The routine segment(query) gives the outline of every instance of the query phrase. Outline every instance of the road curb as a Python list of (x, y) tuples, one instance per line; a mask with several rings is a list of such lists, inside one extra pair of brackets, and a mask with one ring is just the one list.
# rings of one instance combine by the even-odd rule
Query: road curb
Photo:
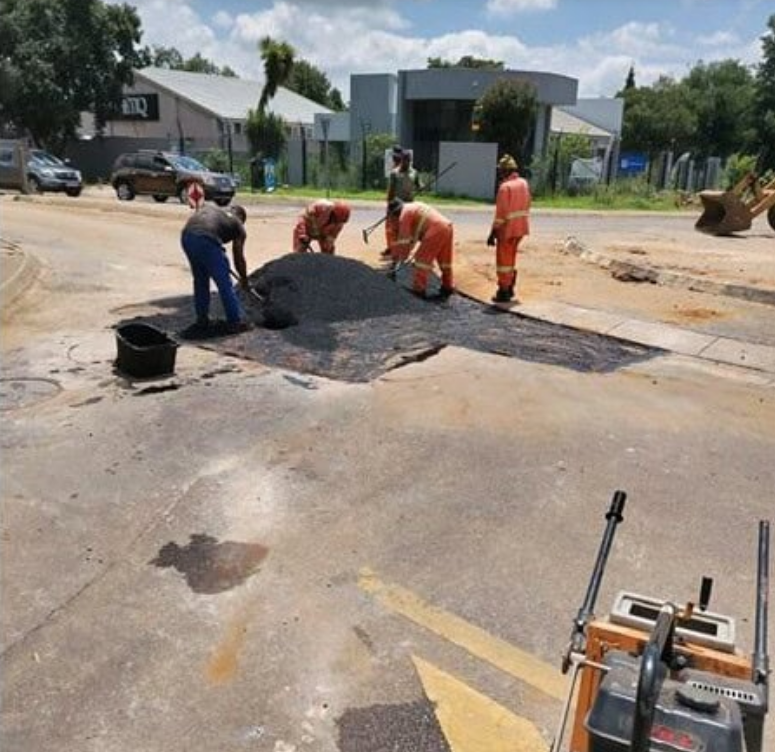
[(41, 265), (36, 257), (18, 246), (10, 247), (3, 246), (0, 250), (3, 254), (10, 253), (21, 257), (21, 261), (18, 266), (7, 279), (0, 280), (0, 310), (4, 316), (10, 307), (21, 297), (36, 280), (41, 269)]
[(732, 283), (717, 282), (674, 272), (665, 271), (657, 267), (620, 260), (590, 249), (576, 237), (570, 235), (563, 243), (564, 252), (575, 255), (583, 260), (618, 274), (631, 276), (634, 281), (641, 281), (703, 293), (726, 296), (758, 303), (775, 306), (775, 290), (770, 290)]

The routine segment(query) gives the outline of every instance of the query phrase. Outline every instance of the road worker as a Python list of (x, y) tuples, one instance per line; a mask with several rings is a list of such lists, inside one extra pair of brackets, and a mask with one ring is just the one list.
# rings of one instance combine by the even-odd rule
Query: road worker
[(299, 217), (295, 227), (293, 235), (294, 251), (299, 252), (311, 251), (311, 242), (314, 240), (318, 242), (321, 252), (329, 254), (335, 253), (335, 241), (350, 217), (350, 207), (346, 202), (321, 199), (309, 204), (305, 210)]
[[(393, 199), (398, 198), (406, 203), (414, 201), (415, 191), (420, 188), (418, 173), (412, 166), (412, 153), (408, 150), (404, 150), (399, 147), (393, 147), (393, 168), (390, 173), (388, 183), (387, 202), (388, 206)], [(385, 225), (386, 247), (382, 254), (383, 258), (391, 258), (390, 248), (394, 245), (397, 233), (397, 218), (392, 218), (388, 215)]]
[(529, 213), (531, 202), (531, 196), (528, 182), (519, 176), (516, 160), (510, 155), (504, 154), (498, 162), (498, 171), (499, 185), (496, 198), (495, 216), (487, 242), (488, 246), (496, 245), (496, 269), (498, 284), (497, 290), (492, 300), (497, 303), (506, 303), (514, 300), (517, 277), (517, 254), (521, 240), (529, 234)]
[(405, 202), (395, 197), (388, 206), (388, 217), (398, 218), (398, 235), (391, 248), (391, 254), (397, 263), (408, 259), (414, 248), (419, 243), (413, 258), (414, 271), (412, 292), (421, 298), (428, 298), (427, 289), (428, 278), (435, 261), (441, 272), (441, 286), (438, 297), (446, 300), (453, 292), (453, 224), (433, 207), (421, 202)]
[(235, 204), (226, 210), (207, 204), (189, 217), (182, 231), (181, 244), (189, 262), (193, 278), (196, 323), (187, 330), (190, 336), (205, 336), (210, 326), (209, 312), (210, 302), (210, 279), (215, 282), (221, 299), (226, 317), (226, 332), (231, 333), (242, 331), (250, 327), (243, 319), (243, 312), (231, 283), (229, 262), (224, 246), (231, 242), (234, 263), (242, 288), (248, 290), (247, 268), (244, 255), (246, 211), (243, 207)]

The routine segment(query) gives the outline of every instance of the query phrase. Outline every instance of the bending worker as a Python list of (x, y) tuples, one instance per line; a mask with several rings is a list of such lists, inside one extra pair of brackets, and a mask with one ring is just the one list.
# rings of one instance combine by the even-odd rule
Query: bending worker
[(331, 254), (335, 253), (335, 241), (350, 217), (350, 207), (346, 202), (321, 199), (311, 203), (299, 217), (295, 226), (293, 236), (294, 252), (305, 252), (311, 250), (311, 241), (316, 240), (320, 247), (321, 252)]
[(407, 260), (418, 241), (419, 245), (414, 256), (413, 293), (423, 298), (427, 298), (427, 286), (429, 274), (435, 261), (441, 270), (441, 287), (439, 293), (440, 299), (446, 299), (454, 292), (453, 283), (453, 224), (438, 211), (425, 203), (417, 202), (405, 203), (396, 197), (388, 205), (388, 218), (398, 218), (398, 236), (391, 248), (392, 257), (398, 262)]
[(206, 204), (189, 218), (182, 231), (181, 244), (188, 259), (193, 277), (196, 320), (193, 333), (205, 331), (209, 327), (210, 287), (210, 278), (215, 282), (223, 305), (227, 321), (227, 330), (235, 333), (250, 328), (244, 321), (242, 309), (231, 283), (229, 262), (224, 246), (231, 242), (234, 264), (243, 289), (248, 289), (248, 277), (244, 254), (246, 211), (242, 206), (233, 205), (226, 210)]
[(529, 213), (531, 202), (531, 195), (527, 181), (519, 176), (515, 159), (506, 153), (498, 162), (498, 171), (499, 185), (496, 198), (495, 215), (491, 231), (487, 240), (487, 246), (496, 246), (496, 267), (498, 286), (493, 302), (503, 303), (511, 301), (514, 297), (518, 273), (516, 264), (519, 246), (523, 237), (529, 235)]
[[(420, 186), (417, 172), (412, 166), (412, 153), (408, 150), (403, 150), (399, 147), (394, 147), (393, 152), (394, 165), (389, 176), (387, 198), (387, 204), (397, 197), (406, 203), (414, 200), (415, 192)], [(386, 248), (382, 253), (383, 258), (391, 258), (391, 249), (397, 237), (397, 221), (388, 216), (385, 226)]]

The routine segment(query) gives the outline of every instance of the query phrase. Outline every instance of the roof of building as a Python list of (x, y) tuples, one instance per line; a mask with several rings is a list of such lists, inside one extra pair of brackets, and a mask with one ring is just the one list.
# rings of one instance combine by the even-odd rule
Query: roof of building
[(554, 107), (552, 111), (550, 127), (551, 132), (557, 133), (576, 134), (599, 138), (611, 138), (613, 134), (575, 115), (569, 113), (558, 107)]
[[(249, 110), (257, 106), (264, 84), (259, 81), (161, 68), (149, 67), (134, 72), (136, 76), (179, 96), (221, 118), (231, 120), (244, 120)], [(281, 86), (267, 105), (267, 110), (281, 117), (288, 123), (313, 123), (315, 113), (331, 113), (329, 109)]]

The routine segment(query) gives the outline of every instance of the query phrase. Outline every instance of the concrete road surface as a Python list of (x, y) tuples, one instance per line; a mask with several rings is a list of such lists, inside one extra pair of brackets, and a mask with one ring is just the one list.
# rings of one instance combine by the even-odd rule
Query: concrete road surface
[[(182, 346), (173, 379), (130, 383), (111, 371), (116, 348), (111, 325), (189, 287), (188, 273), (177, 244), (182, 215), (170, 205), (144, 213), (4, 201), (2, 235), (40, 258), (45, 270), (2, 327), (2, 661), (2, 745), (4, 751), (244, 750), (303, 751), (545, 749), (555, 729), (564, 682), (556, 668), (586, 585), (612, 491), (625, 488), (630, 497), (600, 597), (601, 614), (621, 587), (679, 601), (695, 598), (702, 574), (716, 578), (713, 609), (738, 617), (741, 650), (752, 649), (756, 522), (774, 511), (775, 391), (757, 373), (664, 354), (609, 374), (589, 374), (452, 348), (364, 385), (339, 383)], [(290, 211), (279, 209), (251, 218), (249, 258), (262, 261), (286, 249)]]

